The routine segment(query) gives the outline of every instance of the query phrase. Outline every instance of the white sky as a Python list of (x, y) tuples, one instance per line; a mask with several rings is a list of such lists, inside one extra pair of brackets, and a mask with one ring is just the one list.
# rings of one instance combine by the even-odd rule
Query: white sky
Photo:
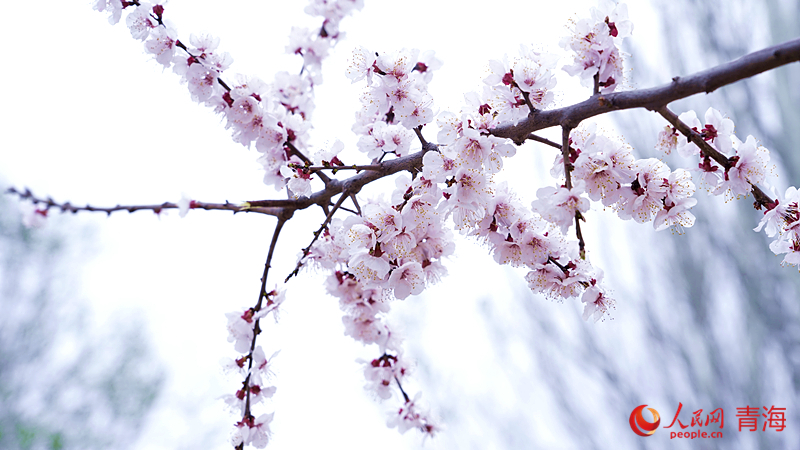
[[(149, 59), (140, 43), (131, 38), (123, 23), (110, 27), (104, 16), (91, 10), (89, 2), (39, 1), (4, 4), (7, 21), (0, 34), (6, 44), (5, 69), (0, 76), (5, 89), (0, 138), (0, 174), (9, 185), (80, 205), (145, 204), (179, 200), (182, 191), (201, 201), (278, 198), (282, 195), (263, 185), (255, 152), (232, 142), (220, 119), (192, 101), (177, 77)], [(157, 218), (150, 213), (116, 214), (110, 217), (82, 215), (71, 220), (94, 227), (99, 254), (84, 272), (82, 295), (92, 302), (96, 324), (139, 310), (147, 317), (152, 341), (169, 370), (166, 389), (136, 449), (169, 449), (202, 444), (203, 448), (230, 448), (224, 439), (234, 420), (214, 398), (234, 390), (238, 381), (221, 375), (218, 359), (235, 355), (226, 338), (224, 313), (254, 304), (274, 219), (253, 215), (193, 211), (183, 220), (174, 213)], [(479, 87), (489, 60), (515, 53), (521, 42), (556, 52), (569, 18), (588, 14), (589, 1), (561, 2), (549, 7), (540, 2), (492, 1), (433, 2), (429, 1), (377, 2), (367, 0), (364, 10), (342, 22), (347, 36), (324, 64), (324, 83), (317, 90), (314, 143), (320, 147), (339, 138), (352, 148), (357, 140), (350, 131), (360, 86), (351, 86), (343, 74), (352, 48), (358, 44), (381, 51), (405, 47), (435, 50), (445, 66), (435, 74), (431, 90), (438, 107), (457, 112), (465, 92)], [(288, 286), (288, 301), (279, 325), (269, 324), (259, 341), (267, 353), (280, 349), (274, 382), (279, 389), (268, 409), (276, 411), (272, 449), (327, 448), (335, 441), (361, 449), (379, 440), (385, 449), (417, 448), (420, 438), (412, 431), (403, 436), (384, 426), (384, 411), (395, 404), (378, 405), (363, 394), (363, 377), (354, 359), (375, 357), (377, 349), (362, 347), (343, 335), (337, 302), (323, 293), (319, 277), (305, 275)], [(302, 13), (304, 1), (290, 7), (275, 1), (242, 1), (170, 0), (164, 14), (175, 23), (182, 40), (194, 32), (208, 32), (222, 38), (221, 48), (230, 52), (235, 62), (231, 70), (271, 80), (275, 70), (299, 71), (299, 58), (282, 55), (291, 24), (319, 25)], [(422, 298), (406, 300), (403, 317), (413, 317), (414, 302), (435, 302), (442, 297), (472, 299), (488, 294), (510, 295), (507, 286), (488, 283), (503, 276), (484, 250), (466, 245), (448, 267), (452, 275)], [(323, 216), (316, 210), (298, 214), (281, 240), (270, 285), (284, 277)], [(480, 328), (479, 314), (444, 302), (436, 316), (452, 321), (426, 324), (425, 339), (447, 341), (457, 329)], [(531, 172), (540, 176), (548, 171), (553, 155), (534, 156), (530, 149), (520, 152), (509, 177), (530, 195), (540, 186), (525, 186)], [(454, 366), (475, 353), (492, 353), (491, 343), (464, 336), (464, 347), (442, 349), (442, 358), (452, 357)], [(562, 103), (586, 97), (587, 91), (561, 79)], [(478, 371), (458, 373), (477, 386), (492, 382)], [(551, 305), (561, 314), (580, 314), (577, 304)], [(654, 29), (635, 24), (634, 38), (653, 36)], [(541, 427), (557, 444), (559, 429)], [(588, 229), (589, 242), (602, 231)], [(632, 18), (647, 13), (631, 7)], [(426, 137), (434, 139), (434, 130), (425, 130)]]

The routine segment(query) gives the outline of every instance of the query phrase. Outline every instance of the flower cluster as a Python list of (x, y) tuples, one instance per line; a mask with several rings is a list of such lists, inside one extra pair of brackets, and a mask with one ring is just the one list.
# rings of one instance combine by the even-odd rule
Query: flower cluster
[(764, 216), (758, 226), (754, 230), (758, 232), (763, 228), (769, 237), (778, 237), (769, 245), (774, 254), (786, 254), (782, 263), (800, 267), (800, 190), (792, 186), (788, 188), (782, 198), (777, 198), (774, 203), (767, 205)]
[(361, 136), (357, 148), (372, 158), (380, 158), (390, 153), (400, 156), (408, 154), (411, 141), (415, 137), (411, 130), (431, 122), (433, 118), (433, 101), (427, 87), (433, 76), (433, 71), (441, 66), (441, 62), (436, 59), (433, 52), (427, 52), (421, 55), (419, 50), (408, 50), (379, 54), (360, 46), (355, 52), (346, 76), (354, 82), (366, 79), (367, 89), (361, 97), (362, 109), (356, 116), (356, 121), (352, 131)]
[[(657, 147), (668, 153), (675, 150), (683, 157), (698, 157), (700, 161), (695, 170), (701, 173), (710, 193), (717, 195), (725, 194), (729, 198), (740, 198), (748, 195), (759, 183), (763, 183), (769, 170), (769, 151), (758, 144), (754, 136), (748, 136), (744, 142), (734, 134), (734, 125), (732, 120), (723, 117), (721, 113), (713, 108), (709, 108), (704, 115), (704, 120), (700, 121), (694, 111), (683, 112), (678, 118), (700, 136), (712, 150), (705, 150), (678, 133), (675, 128), (668, 126), (660, 133)], [(795, 187), (789, 187), (782, 198), (778, 196), (775, 201), (765, 204), (759, 199), (755, 205), (765, 207), (764, 216), (755, 231), (759, 231), (763, 228), (769, 237), (777, 237), (770, 245), (770, 249), (776, 254), (786, 254), (782, 264), (800, 265), (800, 214), (798, 210), (798, 202), (800, 195)], [(723, 165), (710, 154), (714, 150), (726, 158), (727, 164)]]
[(683, 112), (678, 118), (700, 135), (705, 142), (728, 160), (728, 167), (723, 167), (709, 154), (683, 136), (679, 136), (674, 128), (666, 127), (659, 135), (659, 147), (667, 153), (675, 149), (683, 157), (699, 157), (700, 161), (696, 170), (702, 173), (704, 182), (710, 192), (716, 195), (725, 194), (729, 197), (747, 196), (754, 185), (764, 182), (769, 168), (769, 151), (757, 143), (754, 137), (749, 135), (744, 143), (734, 133), (734, 125), (732, 120), (723, 117), (720, 112), (713, 108), (708, 108), (701, 123), (694, 111)]
[(554, 95), (552, 91), (556, 84), (556, 80), (553, 71), (558, 60), (558, 56), (535, 51), (522, 44), (519, 51), (519, 57), (509, 64), (507, 54), (502, 61), (492, 60), (489, 64), (491, 74), (484, 79), (485, 86), (482, 98), (478, 103), (485, 104), (492, 112), (492, 119), (498, 123), (503, 122), (515, 122), (527, 116), (530, 112), (547, 108), (552, 103)]
[(289, 182), (294, 185), (293, 192), (307, 193), (311, 175), (299, 167), (306, 161), (299, 149), (308, 147), (307, 132), (311, 126), (308, 121), (314, 108), (313, 86), (321, 82), (321, 62), (339, 36), (339, 24), (346, 15), (364, 6), (362, 0), (313, 0), (306, 10), (309, 14), (323, 17), (323, 25), (316, 31), (298, 28), (293, 29), (287, 52), (303, 56), (304, 65), (300, 75), (278, 72), (272, 85), (257, 78), (236, 74), (227, 83), (222, 77), (233, 61), (229, 53), (218, 51), (219, 39), (210, 35), (190, 36), (188, 43), (178, 40), (176, 29), (164, 18), (164, 5), (145, 1), (95, 0), (94, 9), (109, 13), (111, 23), (117, 23), (126, 9), (131, 8), (126, 18), (126, 23), (133, 37), (143, 41), (147, 52), (166, 68), (171, 68), (186, 85), (193, 100), (212, 108), (226, 117), (226, 126), (231, 129), (234, 141), (246, 146), (254, 144), (261, 155), (259, 159), (265, 170), (264, 182), (280, 190)]
[(255, 308), (251, 308), (226, 314), (228, 321), (228, 341), (234, 343), (235, 351), (243, 355), (236, 359), (224, 358), (222, 363), (226, 370), (234, 371), (244, 378), (241, 388), (231, 395), (226, 395), (224, 399), (229, 408), (242, 419), (236, 423), (232, 438), (233, 445), (252, 445), (258, 448), (263, 448), (267, 445), (270, 435), (269, 425), (275, 413), (263, 414), (257, 417), (252, 412), (253, 406), (273, 396), (276, 391), (276, 386), (267, 386), (266, 382), (271, 374), (271, 363), (277, 352), (267, 359), (261, 345), (255, 345), (255, 336), (260, 332), (259, 321), (271, 313), (276, 319), (279, 308), (285, 299), (284, 293), (273, 290), (265, 295), (266, 303)]
[[(427, 285), (435, 282), (447, 272), (440, 261), (454, 251), (450, 232), (443, 228), (435, 206), (441, 194), (435, 186), (419, 177), (413, 183), (407, 178), (400, 178), (391, 205), (381, 202), (367, 203), (361, 216), (353, 216), (343, 221), (335, 219), (306, 256), (317, 265), (331, 272), (326, 282), (327, 292), (339, 299), (341, 308), (345, 313), (343, 320), (346, 335), (364, 344), (377, 344), (382, 355), (370, 361), (362, 361), (367, 382), (366, 389), (382, 399), (391, 398), (395, 382), (402, 393), (405, 405), (400, 409), (414, 408), (402, 387), (411, 367), (404, 357), (401, 339), (385, 321), (390, 296), (401, 299), (420, 294)], [(402, 432), (409, 427), (417, 427), (431, 435), (438, 429), (427, 415), (416, 414), (407, 416), (407, 422), (399, 427)]]
[[(695, 193), (695, 186), (688, 171), (681, 169), (673, 171), (659, 159), (635, 159), (629, 147), (598, 133), (595, 123), (571, 132), (568, 167), (574, 182), (568, 198), (565, 188), (541, 190), (537, 193), (540, 198), (533, 207), (551, 221), (566, 229), (570, 223), (567, 212), (574, 210), (581, 214), (588, 209), (588, 204), (579, 196), (585, 193), (593, 201), (600, 201), (604, 207), (612, 207), (623, 220), (632, 219), (639, 223), (653, 221), (654, 228), (659, 231), (669, 227), (680, 233), (684, 227), (691, 227), (696, 219), (688, 210), (697, 203), (691, 196)], [(551, 173), (555, 176), (563, 175), (565, 166), (563, 158), (560, 153), (556, 158)], [(562, 202), (560, 215), (554, 206)]]
[(603, 274), (580, 255), (577, 243), (567, 241), (563, 233), (578, 212), (587, 210), (586, 202), (573, 191), (558, 189), (540, 191), (540, 200), (532, 203), (533, 210), (524, 207), (506, 185), (494, 183), (491, 175), (502, 168), (502, 158), (515, 154), (515, 147), (506, 140), (491, 136), (490, 129), (495, 124), (490, 105), (472, 101), (460, 118), (451, 113), (442, 113), (438, 120), (440, 127), (438, 141), (445, 145), (440, 152), (429, 152), (424, 156), (422, 177), (444, 185), (442, 202), (439, 207), (443, 214), (451, 216), (457, 228), (488, 243), (497, 263), (527, 268), (529, 271), (525, 278), (531, 290), (558, 299), (576, 297), (583, 293), (584, 317), (599, 320), (614, 303), (599, 284)]
[(562, 39), (560, 43), (562, 48), (568, 48), (575, 52), (573, 64), (562, 68), (572, 76), (579, 75), (583, 86), (599, 88), (599, 92), (605, 94), (613, 92), (621, 81), (623, 76), (621, 55), (619, 49), (622, 39), (630, 35), (633, 27), (631, 22), (627, 18), (627, 4), (616, 4), (610, 0), (603, 0), (601, 8), (591, 8), (591, 18), (578, 21), (575, 25), (571, 35)]

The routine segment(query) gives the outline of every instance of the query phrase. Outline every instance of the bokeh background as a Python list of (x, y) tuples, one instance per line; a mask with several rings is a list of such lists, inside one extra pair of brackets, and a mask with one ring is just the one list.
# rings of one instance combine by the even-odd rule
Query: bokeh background
[[(592, 210), (585, 230), (591, 259), (603, 268), (618, 303), (611, 322), (583, 323), (579, 302), (556, 303), (528, 292), (521, 272), (497, 266), (480, 243), (460, 238), (446, 279), (417, 297), (394, 303), (390, 321), (405, 333), (408, 354), (418, 361), (411, 392), (420, 391), (447, 428), (437, 439), (425, 441), (412, 431), (402, 435), (385, 427), (386, 413), (397, 401), (375, 402), (365, 393), (358, 358), (373, 358), (377, 351), (344, 337), (337, 302), (323, 292), (321, 274), (308, 273), (287, 285), (288, 301), (278, 324), (269, 324), (259, 341), (268, 354), (277, 349), (272, 449), (352, 447), (471, 449), (702, 448), (800, 448), (800, 415), (797, 410), (800, 381), (800, 275), (768, 250), (766, 237), (752, 231), (761, 216), (747, 199), (727, 202), (698, 191), (697, 224), (685, 234), (655, 233), (650, 226), (618, 221), (610, 211)], [(266, 216), (193, 211), (181, 220), (177, 214), (54, 215), (43, 229), (24, 229), (14, 197), (2, 196), (0, 212), (0, 449), (224, 449), (234, 420), (218, 397), (235, 391), (238, 380), (223, 374), (218, 361), (235, 353), (226, 339), (225, 313), (254, 303), (274, 221)], [(43, 1), (4, 4), (4, 98), (0, 124), (0, 187), (29, 187), (34, 193), (75, 204), (112, 205), (177, 201), (183, 192), (202, 201), (236, 201), (283, 196), (262, 184), (255, 152), (232, 142), (220, 119), (193, 102), (174, 74), (164, 73), (122, 25), (111, 26), (87, 2)], [(555, 53), (570, 21), (587, 15), (592, 1), (573, 1), (545, 7), (537, 2), (368, 2), (363, 10), (341, 24), (347, 35), (323, 65), (324, 82), (316, 91), (314, 144), (321, 149), (340, 139), (352, 150), (357, 139), (350, 130), (361, 87), (344, 78), (348, 56), (357, 44), (380, 52), (404, 47), (435, 50), (444, 64), (429, 87), (439, 108), (458, 112), (465, 92), (479, 88), (491, 60), (514, 55), (522, 42)], [(795, 0), (732, 1), (652, 0), (628, 5), (635, 32), (626, 42), (626, 88), (654, 86), (799, 35), (800, 3)], [(277, 2), (170, 0), (165, 9), (183, 38), (204, 31), (218, 36), (235, 61), (232, 70), (270, 80), (277, 70), (299, 71), (299, 58), (282, 54), (292, 25), (319, 26), (302, 12), (303, 3), (288, 7)], [(673, 111), (719, 109), (734, 120), (738, 137), (757, 136), (778, 164), (771, 182), (781, 191), (800, 180), (799, 70), (796, 64), (672, 105)], [(684, 424), (696, 409), (726, 411), (723, 440), (670, 440), (664, 429), (645, 439), (632, 433), (627, 421), (632, 408), (643, 403), (658, 410), (667, 425), (681, 402)], [(628, 142), (640, 157), (663, 157), (653, 149), (662, 121), (652, 113), (631, 110), (599, 118), (601, 129)], [(555, 154), (551, 149), (531, 142), (520, 149), (503, 176), (528, 201), (538, 188), (553, 183), (548, 173)], [(272, 285), (288, 273), (323, 215), (317, 210), (298, 213), (279, 243)], [(785, 431), (737, 432), (736, 407), (786, 407)], [(557, 100), (562, 106), (586, 98), (588, 91), (560, 74)], [(687, 167), (689, 162), (665, 158), (672, 167)], [(380, 185), (363, 195), (380, 195)]]

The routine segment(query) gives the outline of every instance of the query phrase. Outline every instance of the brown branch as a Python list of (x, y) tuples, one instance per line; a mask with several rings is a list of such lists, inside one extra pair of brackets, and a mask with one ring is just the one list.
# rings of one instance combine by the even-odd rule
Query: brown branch
[[(436, 150), (436, 144), (429, 143), (419, 152), (372, 166), (369, 170), (343, 180), (332, 179), (323, 189), (314, 193), (310, 196), (296, 199), (276, 199), (251, 201), (234, 204), (229, 202), (221, 203), (194, 202), (194, 209), (215, 210), (221, 210), (235, 212), (251, 212), (277, 216), (303, 209), (316, 205), (327, 207), (330, 203), (331, 198), (345, 191), (352, 195), (356, 194), (363, 186), (382, 178), (403, 171), (413, 172), (421, 170), (423, 156), (426, 152)], [(157, 213), (165, 209), (178, 209), (178, 205), (170, 202), (151, 205), (117, 205), (113, 207), (76, 206), (69, 203), (59, 203), (49, 198), (45, 199), (34, 196), (27, 188), (24, 192), (19, 191), (12, 187), (8, 189), (7, 193), (15, 194), (22, 199), (28, 199), (37, 204), (42, 204), (49, 208), (54, 207), (66, 212), (78, 213), (83, 211), (111, 213), (119, 211), (132, 212), (142, 210), (149, 210)]]
[(593, 96), (599, 94), (600, 92), (599, 72), (593, 76)]
[(578, 238), (579, 248), (579, 257), (585, 260), (585, 242), (582, 233), (580, 225), (580, 220), (585, 220), (583, 216), (580, 211), (576, 211), (575, 215), (576, 237)]
[[(562, 126), (562, 143), (561, 148), (565, 175), (566, 179), (565, 186), (568, 190), (572, 190), (571, 172), (574, 167), (570, 159), (570, 136), (571, 128), (567, 126)], [(580, 225), (580, 220), (585, 220), (580, 212), (576, 210), (575, 215), (575, 220), (576, 236), (578, 240), (579, 248), (579, 254), (581, 259), (585, 259), (585, 244)]]
[(376, 168), (355, 175), (344, 180), (333, 179), (321, 190), (313, 193), (309, 196), (296, 199), (276, 200), (256, 200), (247, 202), (251, 208), (258, 207), (288, 207), (298, 211), (314, 205), (325, 206), (329, 204), (332, 197), (346, 191), (350, 194), (355, 194), (364, 186), (374, 181), (401, 171), (407, 171), (411, 172), (420, 170), (424, 154), (428, 151), (435, 150), (435, 145), (429, 144), (420, 151), (410, 155), (377, 164)]
[[(113, 207), (97, 207), (89, 205), (81, 206), (73, 205), (69, 202), (59, 203), (48, 197), (47, 199), (36, 197), (27, 187), (23, 193), (12, 187), (7, 189), (6, 193), (14, 194), (24, 200), (29, 200), (38, 205), (44, 205), (47, 209), (56, 208), (64, 212), (76, 213), (81, 212), (102, 212), (108, 215), (115, 212), (124, 211), (131, 213), (138, 211), (152, 211), (158, 214), (165, 209), (178, 209), (179, 207), (176, 203), (168, 202), (150, 205), (117, 205)], [(215, 203), (201, 202), (192, 200), (191, 209), (230, 211), (234, 213), (243, 212), (250, 212), (278, 216), (285, 214), (286, 205), (264, 205), (256, 207), (250, 206), (246, 203), (236, 204), (228, 202), (222, 203)]]
[(531, 140), (546, 144), (550, 146), (560, 150), (562, 149), (562, 145), (550, 140), (536, 135), (532, 133), (525, 137), (526, 140)]
[(566, 180), (565, 186), (568, 190), (572, 189), (571, 175), (572, 165), (570, 161), (569, 149), (570, 147), (570, 137), (571, 127), (566, 126), (562, 126), (562, 144), (561, 149), (562, 153), (563, 163)]
[(800, 61), (800, 37), (790, 41), (748, 54), (736, 60), (688, 76), (672, 78), (672, 82), (658, 87), (628, 91), (596, 96), (577, 104), (557, 109), (540, 111), (514, 124), (502, 124), (491, 131), (493, 135), (511, 139), (517, 142), (524, 140), (529, 134), (538, 130), (561, 125), (576, 127), (582, 120), (612, 111), (637, 108), (643, 108), (656, 111), (673, 101), (703, 92), (709, 93), (723, 86), (793, 62)]
[[(727, 173), (733, 166), (731, 160), (711, 146), (701, 135), (679, 119), (668, 107), (665, 106), (656, 111), (663, 117), (675, 128), (701, 149), (703, 155), (711, 158), (721, 166)], [(756, 201), (755, 206), (757, 210), (775, 202), (768, 196), (757, 186), (751, 183), (751, 191)]]
[[(261, 311), (263, 299), (269, 295), (266, 291), (266, 284), (268, 275), (278, 238), (285, 222), (291, 218), (293, 212), (289, 211), (288, 213), (278, 217), (278, 221), (274, 230), (261, 280), (260, 290), (257, 303), (253, 310), (256, 312)], [(247, 354), (248, 361), (248, 374), (244, 381), (245, 397), (245, 410), (243, 416), (243, 421), (252, 417), (250, 410), (250, 385), (249, 381), (252, 375), (253, 355), (257, 337), (260, 333), (260, 319), (257, 319), (254, 324), (254, 330), (249, 353)]]

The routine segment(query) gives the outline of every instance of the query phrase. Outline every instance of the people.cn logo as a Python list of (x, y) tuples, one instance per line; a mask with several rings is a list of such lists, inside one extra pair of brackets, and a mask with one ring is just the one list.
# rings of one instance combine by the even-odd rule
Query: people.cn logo
[(640, 405), (632, 411), (629, 422), (632, 429), (638, 436), (649, 436), (653, 434), (660, 424), (660, 415), (654, 408), (647, 408), (652, 414), (654, 422), (650, 422), (645, 419), (642, 414), (643, 410), (648, 405)]

